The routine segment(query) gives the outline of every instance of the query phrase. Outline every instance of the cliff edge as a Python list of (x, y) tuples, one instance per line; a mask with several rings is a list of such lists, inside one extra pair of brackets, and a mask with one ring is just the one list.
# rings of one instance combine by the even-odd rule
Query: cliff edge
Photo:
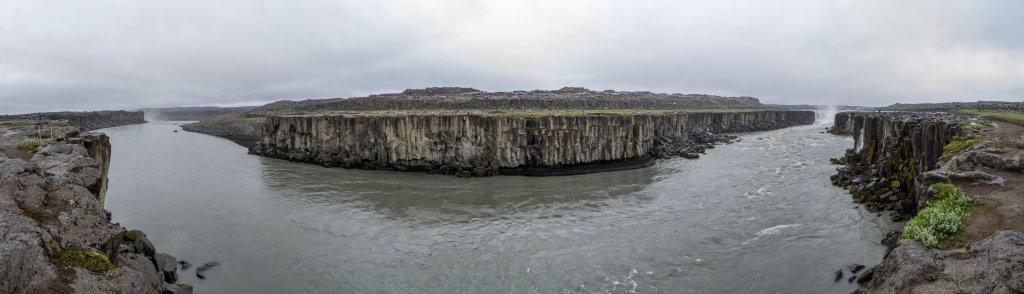
[[(158, 252), (142, 232), (128, 230), (110, 222), (110, 215), (103, 207), (111, 147), (107, 136), (101, 133), (85, 133), (81, 127), (69, 125), (65, 122), (41, 121), (0, 121), (0, 148), (15, 145), (26, 152), (12, 157), (0, 151), (0, 293), (191, 293), (191, 286), (176, 283), (176, 262), (174, 257)], [(60, 136), (38, 138), (37, 129), (54, 129)]]

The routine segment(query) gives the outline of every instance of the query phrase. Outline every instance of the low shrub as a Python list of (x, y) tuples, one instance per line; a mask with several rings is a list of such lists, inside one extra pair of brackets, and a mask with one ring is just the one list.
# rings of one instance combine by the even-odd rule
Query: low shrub
[(974, 200), (960, 189), (949, 183), (943, 183), (930, 186), (938, 190), (933, 199), (927, 202), (927, 207), (922, 210), (913, 218), (905, 226), (901, 236), (904, 239), (916, 240), (930, 247), (936, 247), (940, 241), (957, 236), (963, 229), (965, 219)]
[(1015, 141), (1015, 144), (1016, 148), (1020, 149), (1024, 149), (1024, 136), (1023, 136), (1019, 138)]
[(21, 142), (18, 146), (18, 148), (25, 150), (33, 151), (37, 149), (43, 142), (43, 139), (39, 138), (33, 138), (27, 138)]

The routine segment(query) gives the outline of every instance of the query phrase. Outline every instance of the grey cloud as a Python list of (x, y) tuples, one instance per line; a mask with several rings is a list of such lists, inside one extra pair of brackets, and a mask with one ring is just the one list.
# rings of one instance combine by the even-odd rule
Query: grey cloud
[(578, 85), (591, 88), (757, 96), (770, 103), (830, 103), (882, 105), (898, 101), (912, 102), (983, 99), (1021, 99), (1024, 76), (1024, 51), (1019, 36), (1024, 25), (1014, 14), (1022, 5), (1012, 1), (745, 1), (464, 1), (219, 1), (129, 2), (104, 0), (55, 4), (41, 1), (15, 1), (0, 12), (0, 113), (58, 110), (126, 109), (145, 107), (200, 105), (232, 105), (294, 99), (356, 96), (438, 85), (468, 86), (489, 90), (534, 89)]

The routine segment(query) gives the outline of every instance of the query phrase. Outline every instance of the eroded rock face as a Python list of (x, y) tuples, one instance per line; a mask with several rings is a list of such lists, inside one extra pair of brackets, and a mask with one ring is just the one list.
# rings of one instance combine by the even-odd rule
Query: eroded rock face
[(866, 205), (869, 210), (891, 210), (901, 212), (893, 218), (898, 220), (911, 215), (919, 209), (922, 204), (923, 197), (918, 197), (930, 184), (918, 175), (936, 168), (942, 156), (943, 147), (962, 131), (958, 126), (955, 118), (947, 114), (931, 113), (848, 112), (837, 114), (833, 133), (850, 133), (855, 139), (854, 148), (847, 150), (845, 156), (837, 161), (845, 163), (832, 178), (833, 184), (849, 189), (855, 201)]
[[(67, 132), (71, 137), (48, 140), (39, 147), (28, 161), (0, 155), (0, 293), (68, 293), (72, 291), (80, 293), (155, 293), (164, 285), (146, 277), (166, 275), (151, 267), (141, 266), (136, 253), (120, 250), (127, 245), (125, 229), (110, 222), (109, 215), (103, 208), (102, 199), (105, 190), (110, 154), (109, 140), (105, 135), (97, 133), (82, 133), (81, 128), (60, 125), (75, 129)], [(108, 259), (115, 267), (102, 273), (79, 268), (72, 268), (58, 261), (61, 253), (70, 250), (94, 251)], [(146, 263), (153, 263), (153, 254), (142, 256)], [(28, 132), (35, 132), (34, 128), (26, 128)]]
[(970, 245), (969, 249), (939, 250), (926, 248), (917, 241), (903, 240), (878, 267), (874, 268), (874, 278), (866, 285), (872, 293), (1017, 293), (1024, 292), (1024, 233), (1013, 231), (1001, 231), (990, 237)]
[(441, 114), (362, 114), (271, 116), (266, 119), (260, 142), (250, 150), (255, 154), (298, 161), (353, 168), (386, 168), (402, 170), (423, 170), (451, 174), (466, 174), (474, 176), (497, 175), (501, 169), (532, 167), (556, 167), (581, 164), (646, 158), (691, 150), (666, 145), (693, 142), (691, 135), (704, 132), (719, 133), (757, 131), (813, 123), (815, 115), (810, 111), (757, 111), (751, 112), (684, 113), (652, 114), (553, 115), (536, 117), (525, 117), (509, 115)]

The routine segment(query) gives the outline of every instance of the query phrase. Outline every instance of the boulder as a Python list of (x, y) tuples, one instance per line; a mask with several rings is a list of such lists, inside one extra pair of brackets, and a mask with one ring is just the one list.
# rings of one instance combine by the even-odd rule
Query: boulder
[(163, 280), (168, 283), (175, 283), (177, 280), (177, 263), (176, 258), (170, 255), (161, 253), (157, 253), (154, 257), (156, 264), (157, 270), (161, 272), (163, 276)]

